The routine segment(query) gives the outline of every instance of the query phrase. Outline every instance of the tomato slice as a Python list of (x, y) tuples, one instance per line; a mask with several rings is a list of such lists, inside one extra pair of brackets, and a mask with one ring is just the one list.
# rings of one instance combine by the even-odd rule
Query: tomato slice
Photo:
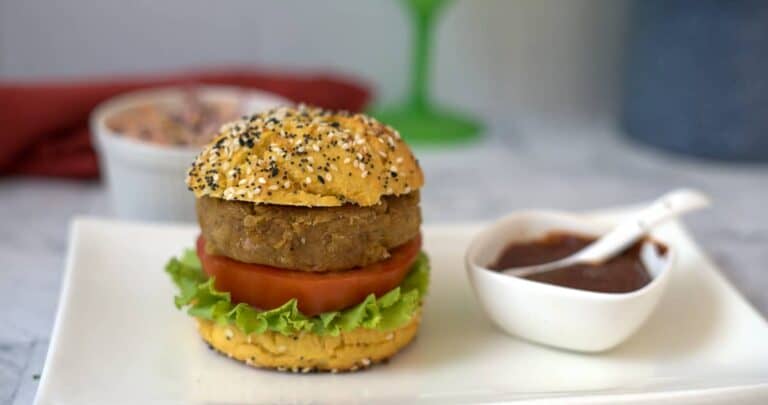
[(201, 235), (197, 241), (197, 253), (201, 261), (204, 272), (215, 279), (215, 287), (220, 291), (229, 292), (234, 303), (244, 302), (263, 310), (277, 308), (295, 297), (302, 313), (308, 316), (313, 316), (324, 312), (340, 310), (361, 303), (371, 292), (378, 297), (397, 287), (403, 280), (421, 249), (421, 235), (392, 250), (388, 259), (366, 266), (344, 271), (321, 273), (282, 269), (268, 266), (240, 262), (227, 257), (207, 254), (204, 249), (205, 241)]

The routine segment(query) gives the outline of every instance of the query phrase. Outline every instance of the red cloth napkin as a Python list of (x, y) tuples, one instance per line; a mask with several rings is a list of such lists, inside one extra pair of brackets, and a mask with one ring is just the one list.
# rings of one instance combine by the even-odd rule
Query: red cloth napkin
[(363, 86), (347, 79), (330, 75), (311, 75), (264, 73), (242, 70), (230, 70), (210, 73), (189, 73), (170, 76), (138, 77), (97, 81), (33, 83), (0, 82), (0, 175), (18, 174), (61, 177), (90, 178), (98, 175), (98, 167), (88, 128), (88, 118), (91, 110), (101, 102), (121, 93), (142, 88), (173, 85), (206, 84), (230, 85), (263, 90), (283, 96), (296, 102), (303, 102), (327, 108), (360, 111), (369, 100), (370, 92)]

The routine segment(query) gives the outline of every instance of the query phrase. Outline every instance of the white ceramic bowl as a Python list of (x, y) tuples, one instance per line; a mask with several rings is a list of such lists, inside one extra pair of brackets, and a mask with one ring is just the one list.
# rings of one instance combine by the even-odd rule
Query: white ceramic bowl
[(501, 219), (477, 235), (466, 253), (466, 269), (475, 294), (486, 314), (497, 326), (508, 333), (537, 343), (575, 351), (596, 352), (608, 350), (621, 343), (636, 332), (653, 311), (666, 287), (675, 259), (674, 247), (667, 245), (666, 254), (660, 255), (648, 241), (641, 251), (641, 258), (654, 279), (643, 288), (629, 293), (603, 293), (572, 289), (501, 274), (487, 268), (510, 242), (531, 241), (542, 237), (552, 231), (562, 230), (587, 235), (597, 236), (610, 229), (611, 224), (573, 214), (544, 211), (530, 211), (511, 214)]
[[(97, 148), (102, 172), (105, 176), (115, 212), (120, 218), (159, 221), (194, 221), (194, 198), (185, 185), (186, 171), (200, 150), (198, 147), (171, 147), (145, 142), (116, 134), (105, 124), (109, 116), (124, 109), (153, 102), (167, 103), (182, 102), (183, 88), (169, 87), (135, 91), (118, 96), (99, 105), (91, 114), (90, 125), (94, 144)], [(270, 93), (224, 86), (198, 86), (195, 90), (203, 100), (243, 100), (243, 114), (262, 111), (275, 106), (290, 104), (288, 100)]]

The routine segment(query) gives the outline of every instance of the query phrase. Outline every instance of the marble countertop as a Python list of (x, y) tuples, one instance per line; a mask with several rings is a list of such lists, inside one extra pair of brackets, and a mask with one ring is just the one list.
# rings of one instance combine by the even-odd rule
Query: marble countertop
[[(698, 188), (711, 195), (715, 204), (709, 211), (693, 215), (685, 220), (694, 236), (731, 281), (764, 316), (768, 311), (768, 165), (737, 165), (695, 160), (657, 152), (629, 142), (609, 131), (592, 129), (587, 131), (519, 130), (506, 137), (489, 137), (477, 144), (459, 149), (417, 150), (427, 177), (427, 186), (421, 195), (425, 223), (489, 220), (514, 210), (526, 208), (546, 208), (585, 210), (630, 204), (648, 200), (672, 188), (683, 186)], [(68, 223), (74, 215), (109, 216), (111, 211), (106, 189), (100, 182), (7, 178), (0, 181), (0, 325), (0, 404), (31, 404), (37, 385), (37, 376), (41, 373), (54, 319), (66, 252)]]

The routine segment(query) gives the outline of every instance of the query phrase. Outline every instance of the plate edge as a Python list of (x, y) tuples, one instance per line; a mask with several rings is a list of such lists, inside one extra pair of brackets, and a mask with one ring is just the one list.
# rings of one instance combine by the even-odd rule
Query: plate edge
[(67, 298), (71, 292), (72, 276), (75, 258), (75, 251), (80, 243), (80, 235), (83, 225), (93, 219), (77, 216), (70, 221), (68, 233), (68, 240), (69, 242), (66, 253), (65, 266), (58, 298), (54, 324), (52, 330), (44, 362), (40, 380), (34, 397), (33, 404), (40, 405), (46, 396), (49, 376), (50, 365), (54, 360), (54, 356), (60, 337), (63, 320), (66, 309)]

